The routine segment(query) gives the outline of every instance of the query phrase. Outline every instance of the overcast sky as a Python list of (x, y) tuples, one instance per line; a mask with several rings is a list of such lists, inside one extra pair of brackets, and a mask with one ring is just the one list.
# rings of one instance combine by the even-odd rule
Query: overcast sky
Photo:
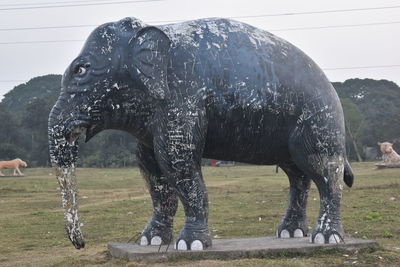
[[(85, 40), (95, 26), (67, 28), (24, 30), (8, 30), (18, 28), (87, 25), (97, 25), (127, 17), (135, 17), (149, 24), (163, 24), (159, 21), (189, 20), (210, 17), (231, 17), (271, 32), (287, 40), (301, 49), (312, 58), (325, 72), (331, 81), (343, 81), (350, 78), (388, 79), (400, 84), (400, 0), (340, 0), (332, 1), (310, 0), (296, 1), (280, 0), (164, 0), (149, 2), (137, 2), (124, 0), (0, 0), (0, 98), (18, 84), (23, 83), (34, 77), (49, 74), (62, 74), (67, 66), (78, 54), (84, 41), (41, 43), (15, 43), (19, 42), (71, 40)], [(338, 12), (327, 12), (312, 14), (286, 15), (292, 13), (316, 11), (327, 11), (372, 8), (387, 7), (383, 9)], [(46, 3), (61, 6), (74, 4), (82, 6), (67, 7), (19, 9), (21, 8), (42, 6)], [(279, 14), (275, 16), (236, 18), (242, 16), (270, 15)], [(346, 27), (354, 24), (376, 24), (368, 26)], [(323, 27), (319, 29), (298, 29), (312, 27)], [(101, 2), (105, 5), (92, 5)], [(117, 4), (108, 4), (112, 2), (120, 2)], [(337, 68), (354, 68), (352, 69), (335, 69)]]

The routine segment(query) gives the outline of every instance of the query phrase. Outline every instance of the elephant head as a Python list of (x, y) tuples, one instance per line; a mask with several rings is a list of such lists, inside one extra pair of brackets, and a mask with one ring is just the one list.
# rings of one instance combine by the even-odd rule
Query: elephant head
[(167, 99), (170, 95), (167, 79), (167, 65), (170, 40), (162, 31), (155, 27), (146, 25), (135, 19), (127, 18), (120, 21), (101, 25), (92, 32), (79, 55), (69, 66), (63, 75), (61, 93), (49, 116), (48, 130), (50, 158), (55, 168), (62, 195), (62, 203), (65, 210), (65, 220), (66, 230), (69, 238), (77, 249), (84, 247), (84, 241), (80, 226), (77, 202), (77, 194), (75, 174), (75, 166), (78, 153), (77, 140), (81, 134), (86, 134), (86, 142), (96, 134), (105, 129), (118, 129), (127, 131), (139, 138), (145, 138), (147, 122), (152, 113), (154, 103)]

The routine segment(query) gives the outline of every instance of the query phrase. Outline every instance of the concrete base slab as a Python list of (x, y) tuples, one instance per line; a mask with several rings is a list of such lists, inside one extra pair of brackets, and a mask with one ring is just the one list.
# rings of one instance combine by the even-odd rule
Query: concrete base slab
[(274, 237), (265, 237), (261, 238), (229, 239), (214, 239), (212, 247), (202, 251), (179, 251), (174, 249), (173, 246), (141, 246), (137, 244), (129, 243), (112, 243), (108, 244), (108, 249), (113, 257), (126, 259), (130, 261), (156, 262), (181, 259), (223, 259), (225, 260), (243, 258), (257, 258), (280, 254), (309, 254), (321, 250), (341, 249), (350, 250), (365, 248), (377, 248), (378, 244), (374, 241), (354, 238), (345, 238), (346, 243), (338, 244), (314, 244), (309, 242), (309, 237), (300, 238), (282, 239)]

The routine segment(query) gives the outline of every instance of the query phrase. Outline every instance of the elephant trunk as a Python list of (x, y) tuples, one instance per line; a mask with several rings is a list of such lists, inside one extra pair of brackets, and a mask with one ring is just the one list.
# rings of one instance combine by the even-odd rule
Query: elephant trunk
[(60, 97), (50, 113), (48, 124), (48, 130), (50, 161), (55, 169), (56, 177), (60, 186), (62, 201), (62, 205), (65, 211), (64, 212), (65, 227), (69, 238), (77, 250), (85, 246), (83, 235), (80, 228), (79, 213), (78, 208), (75, 169), (75, 165), (78, 153), (78, 145), (74, 142), (68, 142), (65, 132), (68, 119), (63, 117), (63, 115), (69, 112), (64, 112), (67, 102), (67, 96), (63, 93), (61, 93)]

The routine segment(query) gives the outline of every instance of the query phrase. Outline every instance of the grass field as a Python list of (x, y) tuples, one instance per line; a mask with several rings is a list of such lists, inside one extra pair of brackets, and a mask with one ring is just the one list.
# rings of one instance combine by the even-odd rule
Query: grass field
[[(107, 253), (106, 246), (108, 242), (126, 242), (129, 238), (143, 229), (151, 212), (151, 202), (145, 186), (137, 169), (78, 169), (77, 173), (79, 186), (81, 219), (86, 240), (86, 248), (82, 250), (75, 250), (64, 233), (63, 216), (56, 180), (52, 169), (39, 168), (25, 170), (26, 178), (0, 178), (0, 266), (122, 266), (140, 266), (141, 264), (112, 259)], [(338, 266), (348, 265), (369, 266), (400, 266), (400, 169), (375, 170), (372, 163), (353, 163), (353, 169), (356, 176), (353, 188), (344, 190), (342, 204), (342, 219), (347, 236), (377, 240), (381, 247), (377, 250), (322, 252), (307, 256), (291, 255), (270, 258), (227, 261), (208, 260), (193, 262), (181, 261), (171, 262), (163, 265), (220, 266)], [(209, 194), (210, 208), (209, 227), (214, 238), (236, 238), (270, 236), (275, 235), (276, 228), (286, 209), (288, 189), (288, 181), (282, 170), (275, 174), (275, 167), (240, 166), (236, 167), (213, 168), (207, 167), (203, 169)], [(314, 225), (319, 207), (319, 197), (314, 184), (309, 198), (308, 218), (310, 227)], [(183, 224), (184, 216), (180, 205), (175, 222), (175, 234)]]

